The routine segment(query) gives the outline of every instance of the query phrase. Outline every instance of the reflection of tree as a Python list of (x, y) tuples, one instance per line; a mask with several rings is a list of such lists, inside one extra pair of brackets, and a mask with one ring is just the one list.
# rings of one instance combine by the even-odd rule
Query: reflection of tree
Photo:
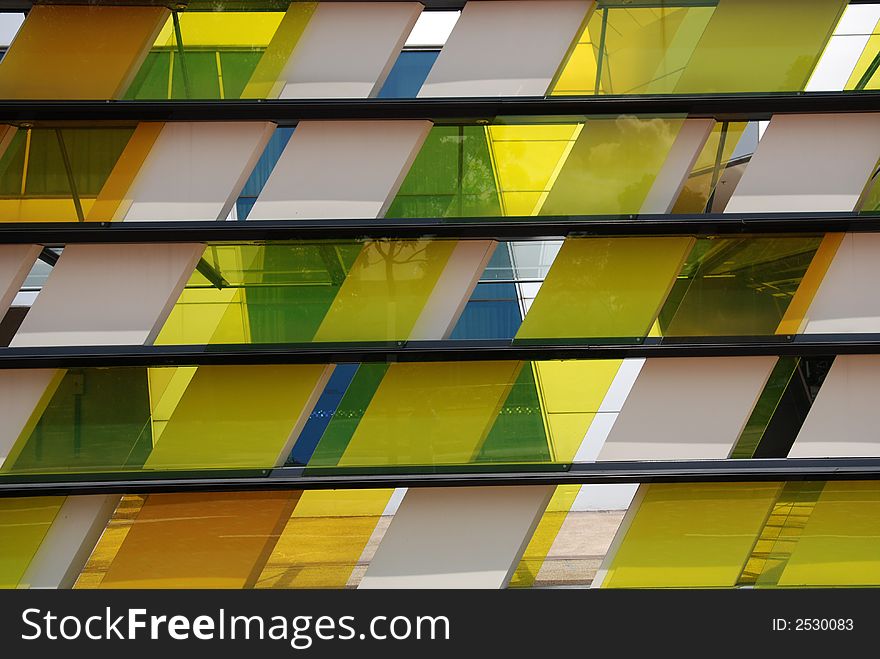
[(406, 241), (382, 239), (370, 243), (369, 248), (375, 254), (384, 261), (385, 271), (385, 280), (387, 284), (389, 296), (393, 299), (395, 294), (395, 266), (415, 263), (418, 257), (425, 257), (420, 259), (420, 263), (425, 263), (427, 259), (426, 255), (428, 243), (424, 241)]

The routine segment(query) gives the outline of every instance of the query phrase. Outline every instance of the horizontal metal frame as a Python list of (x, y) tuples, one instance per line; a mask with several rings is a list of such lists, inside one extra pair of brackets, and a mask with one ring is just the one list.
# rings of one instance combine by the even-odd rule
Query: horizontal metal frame
[(205, 346), (124, 346), (0, 348), (0, 369), (218, 365), (430, 362), (467, 361), (597, 359), (747, 356), (786, 356), (823, 357), (841, 354), (880, 354), (880, 334), (839, 334), (755, 337), (669, 338), (632, 339), (631, 343), (598, 343), (588, 338), (573, 340), (570, 345), (546, 341), (513, 345), (508, 341), (459, 341), (329, 344), (229, 344)]
[(408, 487), (506, 486), (676, 482), (728, 482), (880, 479), (880, 458), (779, 458), (763, 459), (680, 461), (575, 463), (566, 470), (477, 471), (467, 470), (432, 473), (391, 474), (343, 473), (310, 476), (304, 467), (283, 467), (267, 470), (261, 475), (237, 475), (233, 472), (218, 474), (214, 471), (188, 472), (186, 476), (156, 477), (154, 473), (110, 472), (81, 474), (76, 478), (61, 474), (52, 482), (48, 476), (0, 480), (0, 497), (45, 496), (88, 494), (142, 494), (171, 492), (308, 490), (313, 489), (364, 489)]
[(854, 92), (795, 92), (736, 94), (729, 93), (666, 95), (635, 95), (463, 98), (373, 99), (344, 99), (194, 100), (0, 100), (0, 121), (15, 123), (42, 121), (262, 121), (291, 124), (300, 120), (359, 119), (425, 119), (437, 121), (492, 121), (498, 117), (530, 116), (543, 117), (567, 117), (589, 115), (645, 114), (650, 115), (674, 114), (734, 121), (769, 119), (773, 113), (875, 112), (880, 106), (880, 90)]
[(53, 247), (79, 243), (130, 243), (312, 240), (438, 238), (465, 239), (541, 240), (577, 236), (715, 235), (772, 234), (842, 232), (880, 232), (880, 215), (860, 215), (856, 213), (752, 213), (748, 214), (712, 214), (591, 216), (587, 215), (528, 217), (421, 218), (394, 220), (378, 219), (204, 221), (13, 223), (0, 223), (0, 244), (40, 244)]

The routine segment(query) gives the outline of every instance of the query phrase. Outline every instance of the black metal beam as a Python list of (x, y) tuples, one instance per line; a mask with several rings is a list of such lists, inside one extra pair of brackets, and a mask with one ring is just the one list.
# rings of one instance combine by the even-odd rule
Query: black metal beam
[(208, 242), (424, 238), (538, 240), (579, 236), (718, 235), (817, 233), (834, 232), (880, 232), (880, 214), (832, 213), (753, 213), (735, 214), (580, 216), (440, 218), (387, 219), (281, 220), (216, 221), (0, 223), (0, 244), (40, 244), (53, 247), (79, 243), (182, 242)]
[(679, 95), (615, 95), (580, 97), (544, 97), (299, 100), (294, 99), (197, 101), (189, 100), (130, 101), (126, 100), (54, 101), (0, 100), (0, 121), (14, 123), (87, 121), (269, 121), (285, 125), (309, 119), (427, 119), (439, 122), (492, 122), (498, 117), (531, 116), (577, 117), (585, 115), (674, 114), (734, 121), (765, 119), (777, 113), (817, 113), (874, 112), (880, 107), (880, 91), (871, 91)]
[(880, 458), (782, 458), (774, 459), (578, 463), (550, 469), (525, 465), (512, 466), (505, 472), (486, 464), (481, 472), (478, 466), (453, 467), (431, 473), (419, 473), (416, 467), (409, 473), (368, 473), (351, 468), (323, 474), (303, 467), (283, 467), (266, 470), (259, 474), (227, 472), (219, 475), (216, 470), (191, 471), (182, 477), (168, 471), (163, 475), (152, 472), (98, 472), (81, 475), (5, 476), (0, 480), (0, 497), (45, 496), (88, 494), (145, 494), (167, 492), (256, 491), (315, 489), (365, 489), (405, 487), (513, 486), (612, 483), (697, 482), (734, 482), (880, 479)]
[(0, 369), (219, 365), (429, 362), (510, 360), (615, 359), (642, 357), (660, 358), (738, 356), (783, 356), (822, 357), (843, 354), (880, 354), (880, 334), (838, 334), (757, 337), (663, 338), (600, 340), (587, 338), (574, 340), (568, 345), (549, 340), (527, 344), (493, 340), (481, 341), (460, 341), (323, 344), (280, 344), (188, 346), (121, 346), (0, 348)]

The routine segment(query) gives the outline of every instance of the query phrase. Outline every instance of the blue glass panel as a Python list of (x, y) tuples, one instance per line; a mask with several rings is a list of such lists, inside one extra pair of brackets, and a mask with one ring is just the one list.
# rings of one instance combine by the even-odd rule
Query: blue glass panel
[(359, 364), (337, 364), (324, 390), (318, 400), (296, 442), (286, 463), (290, 465), (303, 465), (308, 463), (339, 404), (352, 381), (358, 368)]
[(439, 51), (403, 51), (395, 63), (378, 95), (378, 98), (415, 98), (439, 54)]
[(265, 148), (240, 194), (236, 204), (238, 220), (246, 220), (257, 198), (265, 185), (294, 131), (294, 127), (279, 126), (273, 133)]
[(512, 278), (513, 271), (507, 246), (502, 244), (494, 252), (480, 282), (476, 286), (450, 338), (463, 340), (472, 339), (513, 339), (522, 321), (515, 283), (496, 283), (491, 280), (501, 277)]

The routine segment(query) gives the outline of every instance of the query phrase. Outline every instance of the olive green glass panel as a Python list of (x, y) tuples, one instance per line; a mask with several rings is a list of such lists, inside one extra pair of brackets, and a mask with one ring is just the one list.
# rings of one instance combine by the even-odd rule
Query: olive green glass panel
[(659, 237), (655, 238), (570, 238), (565, 241), (516, 335), (516, 340), (533, 340), (551, 338), (604, 337), (643, 337), (647, 335), (694, 242), (691, 237)]
[(140, 468), (153, 448), (150, 418), (150, 401), (146, 367), (102, 369), (72, 369), (67, 371), (27, 440), (15, 449), (3, 465), (2, 471), (17, 473), (75, 472)]
[(706, 336), (771, 335), (775, 333), (821, 241), (820, 237), (750, 237), (746, 238), (700, 238), (688, 258), (659, 315), (659, 328), (664, 336)]
[(65, 497), (26, 497), (22, 498), (0, 498), (0, 589), (15, 588), (20, 585), (21, 580), (43, 541), (49, 529), (65, 500)]
[(803, 90), (846, 5), (846, 0), (720, 0), (716, 2), (676, 2), (674, 6), (634, 6), (626, 0), (599, 0), (560, 71), (551, 92), (556, 95), (649, 94), (798, 91)]
[(87, 127), (31, 128), (20, 128), (13, 134), (0, 158), (0, 221), (82, 221), (88, 214), (134, 132), (134, 126), (91, 126)]

